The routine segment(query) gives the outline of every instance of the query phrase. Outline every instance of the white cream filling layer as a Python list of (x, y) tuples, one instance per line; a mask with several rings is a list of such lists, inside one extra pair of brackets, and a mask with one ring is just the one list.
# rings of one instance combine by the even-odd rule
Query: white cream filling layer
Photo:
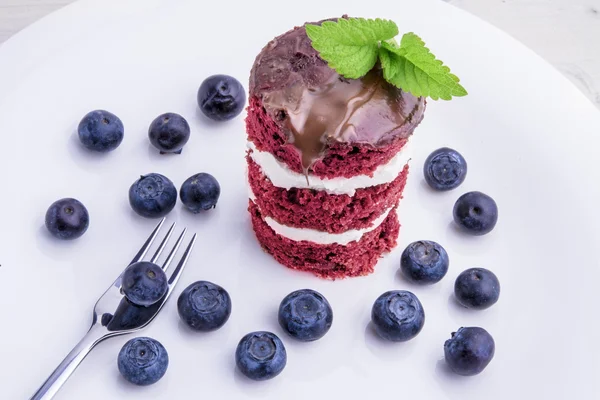
[(250, 154), (251, 158), (260, 166), (264, 175), (268, 177), (274, 186), (286, 189), (297, 188), (304, 189), (306, 188), (325, 191), (330, 194), (344, 194), (353, 196), (358, 189), (389, 183), (396, 179), (410, 159), (411, 155), (411, 150), (410, 141), (386, 164), (378, 166), (372, 176), (364, 175), (360, 175), (349, 178), (339, 177), (328, 179), (310, 175), (308, 184), (305, 175), (292, 171), (287, 166), (276, 159), (271, 153), (257, 150), (256, 146), (248, 140), (247, 147), (253, 151)]
[(387, 217), (393, 207), (385, 210), (383, 214), (374, 220), (371, 227), (363, 229), (353, 229), (337, 234), (310, 229), (292, 227), (280, 224), (271, 217), (265, 217), (264, 221), (278, 234), (294, 241), (308, 241), (322, 245), (335, 244), (346, 245), (354, 241), (360, 240), (363, 235), (374, 230), (379, 227)]

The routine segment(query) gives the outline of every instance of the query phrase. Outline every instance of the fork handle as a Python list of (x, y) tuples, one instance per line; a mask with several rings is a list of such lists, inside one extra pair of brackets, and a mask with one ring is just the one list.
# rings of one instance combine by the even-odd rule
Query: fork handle
[(95, 328), (98, 325), (93, 325), (87, 333), (59, 365), (31, 398), (30, 400), (48, 400), (52, 399), (79, 365), (89, 353), (103, 338), (101, 334), (97, 332)]

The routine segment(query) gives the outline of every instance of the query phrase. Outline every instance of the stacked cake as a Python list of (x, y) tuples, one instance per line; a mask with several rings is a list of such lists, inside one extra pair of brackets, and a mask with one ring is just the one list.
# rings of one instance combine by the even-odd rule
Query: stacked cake
[(249, 210), (254, 231), (262, 247), (283, 265), (332, 279), (369, 274), (382, 254), (395, 247), (400, 226), (396, 211), (408, 176), (409, 138), (423, 117), (425, 101), (388, 84), (377, 66), (363, 78), (355, 80), (343, 78), (327, 65), (313, 48), (304, 27), (297, 27), (270, 42), (257, 57), (251, 72), (249, 89), (250, 97), (247, 121), (248, 147), (247, 158), (250, 193)]

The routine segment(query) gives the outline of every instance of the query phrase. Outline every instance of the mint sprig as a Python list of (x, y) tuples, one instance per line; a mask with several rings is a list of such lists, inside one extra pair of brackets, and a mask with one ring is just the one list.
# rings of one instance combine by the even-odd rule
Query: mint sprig
[(321, 57), (328, 62), (329, 66), (341, 75), (351, 79), (357, 79), (367, 74), (373, 67), (377, 61), (380, 41), (388, 40), (398, 35), (398, 27), (393, 21), (378, 19), (349, 18), (351, 19), (340, 18), (337, 22), (326, 21), (319, 25), (306, 25), (306, 30), (314, 48), (319, 52)]
[(321, 26), (308, 24), (306, 30), (313, 46), (330, 67), (346, 78), (357, 79), (367, 74), (379, 59), (383, 70), (384, 79), (395, 86), (418, 97), (429, 97), (434, 100), (442, 99), (446, 100), (467, 95), (465, 88), (460, 85), (458, 77), (450, 72), (450, 69), (433, 55), (418, 35), (409, 32), (403, 36), (399, 45), (393, 38), (399, 33), (395, 23), (390, 20), (353, 18), (341, 18), (337, 22), (329, 21), (323, 22)]
[(451, 100), (453, 96), (459, 97), (467, 95), (467, 91), (459, 83), (459, 78), (450, 72), (450, 69), (434, 56), (419, 37), (413, 33), (408, 33), (403, 36), (399, 46), (389, 42), (382, 42), (379, 52), (384, 78), (392, 84), (416, 96), (429, 97), (435, 100), (441, 99)]

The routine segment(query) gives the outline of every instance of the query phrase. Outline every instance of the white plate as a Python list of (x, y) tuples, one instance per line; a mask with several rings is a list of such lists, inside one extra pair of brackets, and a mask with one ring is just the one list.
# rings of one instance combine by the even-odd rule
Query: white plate
[[(600, 399), (600, 350), (598, 313), (600, 172), (597, 156), (600, 140), (600, 114), (568, 81), (525, 47), (483, 22), (439, 1), (339, 1), (305, 0), (291, 7), (287, 2), (221, 2), (137, 0), (94, 0), (77, 2), (20, 33), (0, 49), (1, 220), (0, 225), (0, 399), (27, 399), (86, 331), (93, 303), (133, 255), (156, 221), (139, 218), (128, 208), (127, 189), (140, 173), (164, 173), (179, 186), (189, 175), (205, 170), (217, 176), (223, 187), (218, 209), (195, 217), (178, 206), (169, 217), (199, 233), (200, 240), (175, 296), (189, 283), (203, 278), (223, 285), (233, 299), (233, 316), (224, 328), (211, 334), (193, 334), (179, 322), (173, 298), (155, 322), (141, 334), (159, 339), (168, 349), (171, 361), (167, 375), (156, 386), (136, 388), (118, 377), (116, 354), (129, 335), (104, 342), (89, 356), (56, 398), (61, 399), (176, 399), (199, 398), (247, 399), (392, 398), (419, 399)], [(224, 124), (207, 124), (198, 113), (195, 98), (197, 87), (211, 73), (229, 73), (246, 83), (254, 57), (271, 38), (300, 23), (344, 14), (395, 19), (402, 32), (415, 30), (461, 78), (471, 95), (451, 102), (432, 102), (414, 138), (416, 154), (401, 210), (402, 225), (399, 248), (380, 262), (374, 275), (332, 283), (285, 269), (260, 250), (249, 224), (243, 160), (245, 141), (243, 117)], [(400, 344), (381, 343), (367, 328), (372, 302), (384, 290), (402, 288), (414, 291), (423, 302), (427, 318), (423, 332), (411, 342)], [(276, 321), (277, 305), (288, 292), (306, 286), (320, 291), (329, 298), (336, 316), (330, 333), (317, 343), (300, 344), (284, 336)], [(266, 329), (279, 333), (288, 348), (288, 366), (277, 379), (261, 383), (250, 382), (235, 371), (233, 352), (238, 341), (246, 332)], [(443, 343), (458, 326), (483, 326), (496, 338), (496, 358), (481, 375), (463, 379), (448, 372), (443, 361)], [(449, 274), (440, 284), (425, 288), (408, 285), (397, 274), (401, 249), (415, 239), (433, 239), (444, 245), (452, 258)], [(95, 108), (106, 108), (121, 117), (126, 127), (125, 141), (117, 151), (100, 157), (87, 153), (78, 143), (73, 131), (82, 115)], [(500, 303), (485, 312), (469, 312), (456, 306), (451, 296), (454, 278), (464, 269), (479, 265), (495, 271), (503, 284)], [(492, 234), (475, 238), (458, 234), (450, 220), (454, 199), (468, 190), (480, 190), (493, 196), (499, 205), (500, 221)], [(444, 144), (459, 149), (470, 163), (466, 183), (450, 193), (433, 193), (425, 187), (420, 169), (427, 153)], [(45, 210), (55, 199), (74, 196), (86, 204), (91, 215), (91, 228), (80, 240), (65, 243), (51, 239), (42, 226)], [(148, 145), (147, 128), (154, 117), (166, 111), (180, 112), (190, 120), (194, 134), (181, 156), (161, 156)]]

